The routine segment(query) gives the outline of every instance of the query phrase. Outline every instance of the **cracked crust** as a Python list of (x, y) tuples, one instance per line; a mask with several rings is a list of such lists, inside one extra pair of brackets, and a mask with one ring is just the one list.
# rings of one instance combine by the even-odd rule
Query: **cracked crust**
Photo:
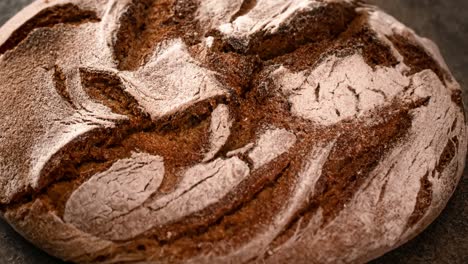
[(404, 243), (424, 229), (440, 212), (451, 195), (464, 168), (467, 145), (466, 121), (460, 98), (460, 88), (434, 45), (375, 7), (351, 0), (235, 0), (223, 1), (201, 0), (37, 0), (0, 29), (0, 154), (0, 210), (4, 218), (26, 238), (53, 255), (77, 263), (343, 263), (366, 262)]

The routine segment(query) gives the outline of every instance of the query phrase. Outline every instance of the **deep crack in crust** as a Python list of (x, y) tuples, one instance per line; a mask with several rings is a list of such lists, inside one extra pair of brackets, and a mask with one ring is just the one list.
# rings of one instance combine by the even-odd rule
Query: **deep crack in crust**
[(413, 43), (402, 36), (396, 35), (390, 37), (391, 42), (392, 42), (405, 59), (405, 63), (412, 68), (408, 74), (413, 74), (421, 71), (425, 69), (429, 69), (433, 71), (439, 78), (443, 82), (452, 80), (450, 74), (444, 69), (430, 56), (426, 50), (417, 44)]
[[(298, 12), (288, 25), (280, 26), (276, 33), (271, 33), (259, 32), (249, 37), (249, 42), (247, 46), (238, 42), (243, 40), (228, 38), (224, 48), (225, 51), (232, 51), (248, 55), (252, 54), (258, 56), (264, 60), (270, 60), (285, 54), (290, 53), (307, 43), (315, 43), (336, 38), (343, 31), (356, 15), (354, 10), (355, 6), (341, 3), (333, 3), (308, 11)], [(306, 23), (306, 21), (320, 21), (320, 23)], [(291, 35), (295, 37), (292, 40)]]
[(133, 0), (129, 7), (125, 12), (120, 19), (120, 26), (116, 35), (116, 43), (114, 43), (114, 56), (119, 62), (118, 68), (122, 70), (134, 70), (140, 66), (142, 62), (148, 59), (156, 44), (164, 40), (181, 37), (188, 43), (192, 44), (198, 37), (194, 36), (197, 30), (194, 18), (194, 14), (197, 8), (196, 1), (190, 0), (186, 1), (164, 0)]
[[(287, 24), (281, 24), (275, 32), (258, 31), (251, 35), (247, 46), (242, 38), (226, 37), (219, 30), (206, 30), (196, 17), (197, 5), (196, 1), (133, 0), (120, 18), (120, 24), (115, 33), (113, 55), (120, 71), (136, 71), (148, 63), (156, 46), (179, 37), (199, 64), (217, 73), (216, 80), (227, 85), (227, 94), (206, 99), (180, 111), (154, 119), (125, 88), (123, 77), (113, 72), (79, 68), (79, 74), (83, 89), (92, 101), (107, 106), (113, 112), (128, 118), (117, 122), (115, 127), (94, 130), (69, 143), (53, 156), (42, 171), (37, 190), (30, 189), (15, 196), (10, 204), (2, 205), (2, 211), (23, 212), (20, 216), (12, 216), (13, 221), (23, 222), (28, 216), (27, 209), (40, 200), (50, 212), (63, 219), (68, 201), (74, 192), (93, 176), (109, 170), (117, 161), (128, 158), (136, 151), (164, 157), (165, 175), (160, 186), (142, 206), (147, 207), (151, 200), (174, 191), (183, 179), (183, 170), (203, 161), (203, 154), (209, 147), (211, 114), (219, 105), (227, 105), (232, 123), (230, 134), (222, 148), (217, 151), (213, 159), (228, 159), (230, 153), (258, 140), (262, 133), (273, 128), (289, 131), (297, 138), (292, 147), (272, 160), (268, 165), (254, 171), (255, 162), (247, 152), (237, 155), (251, 170), (249, 176), (218, 201), (195, 213), (165, 224), (152, 227), (131, 238), (112, 241), (112, 245), (78, 259), (85, 262), (119, 261), (124, 262), (149, 260), (174, 263), (206, 255), (230, 255), (230, 250), (255, 239), (283, 212), (293, 194), (309, 153), (322, 144), (334, 142), (313, 189), (309, 195), (266, 246), (272, 249), (279, 249), (308, 227), (319, 210), (321, 215), (320, 229), (334, 221), (364, 186), (373, 180), (371, 175), (387, 155), (401, 142), (408, 140), (413, 121), (413, 114), (428, 106), (431, 97), (410, 101), (395, 98), (387, 107), (377, 107), (368, 115), (345, 120), (330, 126), (320, 124), (292, 114), (290, 100), (269, 75), (279, 64), (296, 73), (313, 68), (330, 56), (342, 58), (355, 54), (362, 55), (366, 63), (373, 67), (394, 67), (400, 63), (392, 51), (390, 45), (378, 37), (368, 23), (368, 13), (356, 10), (361, 4), (342, 2), (329, 3), (314, 9), (297, 12)], [(5, 50), (12, 50), (31, 33), (33, 28), (50, 27), (58, 23), (83, 23), (101, 21), (94, 14), (70, 4), (45, 10), (21, 27), (1, 47)], [(432, 70), (443, 83), (451, 82), (450, 74), (421, 47), (398, 35), (388, 37), (411, 70), (405, 73), (410, 76), (427, 69)], [(422, 177), (413, 212), (407, 222), (406, 230), (416, 226), (432, 206), (433, 184), (428, 173)], [(434, 170), (441, 174), (452, 164), (460, 149), (459, 134), (449, 140), (440, 157)], [(64, 71), (58, 64), (53, 71), (55, 90), (72, 108), (77, 108), (70, 93)], [(230, 22), (252, 11), (259, 2), (246, 0), (231, 18)], [(270, 254), (259, 252), (260, 256), (251, 257), (243, 261), (269, 260)], [(204, 45), (204, 37), (213, 37), (213, 45), (208, 50)], [(314, 92), (316, 100), (320, 99), (322, 92), (319, 84)], [(361, 95), (349, 85), (348, 89), (359, 101)], [(384, 199), (388, 178), (380, 193), (379, 201)], [(458, 129), (457, 120), (453, 120), (451, 133)], [(387, 100), (386, 94), (381, 91), (377, 92)], [(458, 99), (454, 90), (452, 100)], [(335, 107), (337, 116), (343, 114)]]

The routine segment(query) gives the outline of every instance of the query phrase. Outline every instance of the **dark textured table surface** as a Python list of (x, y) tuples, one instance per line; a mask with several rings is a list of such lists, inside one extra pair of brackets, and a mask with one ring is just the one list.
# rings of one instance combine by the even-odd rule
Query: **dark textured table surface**
[[(457, 79), (464, 89), (464, 97), (465, 105), (468, 105), (468, 0), (369, 0), (377, 4), (402, 21), (416, 30), (419, 34), (433, 39), (438, 45)], [(372, 262), (374, 264), (387, 263), (392, 264), (396, 263), (433, 264), (438, 263), (457, 264), (468, 263), (468, 171), (466, 168), (465, 173), (456, 192), (439, 218), (426, 230), (413, 240), (394, 251)], [(0, 264), (52, 264), (61, 263), (32, 246), (12, 230), (7, 224), (0, 220)], [(0, 0), (0, 25), (31, 1), (32, 0)]]

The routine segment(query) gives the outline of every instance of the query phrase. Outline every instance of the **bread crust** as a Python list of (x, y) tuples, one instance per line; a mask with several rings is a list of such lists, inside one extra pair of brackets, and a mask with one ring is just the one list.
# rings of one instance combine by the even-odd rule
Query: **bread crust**
[(77, 263), (363, 263), (390, 251), (417, 235), (437, 217), (453, 193), (464, 169), (467, 146), (466, 120), (459, 87), (435, 45), (375, 7), (351, 0), (231, 0), (227, 1), (157, 0), (37, 0), (0, 28), (0, 114), (0, 210), (3, 217), (24, 237), (54, 256)]

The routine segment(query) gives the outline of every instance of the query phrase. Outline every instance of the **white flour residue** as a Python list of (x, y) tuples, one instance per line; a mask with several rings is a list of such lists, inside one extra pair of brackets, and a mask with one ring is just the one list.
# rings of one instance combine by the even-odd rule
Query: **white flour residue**
[(358, 117), (370, 110), (388, 103), (409, 84), (409, 79), (402, 75), (397, 69), (378, 66), (374, 70), (366, 63), (361, 55), (355, 54), (345, 58), (339, 58), (335, 56), (331, 56), (313, 70), (306, 70), (295, 74), (282, 66), (271, 74), (284, 93), (288, 96), (292, 106), (292, 113), (302, 117), (326, 125), (330, 125), (349, 118)]
[(399, 35), (407, 39), (408, 42), (413, 43), (420, 46), (428, 52), (431, 57), (445, 70), (450, 74), (450, 71), (437, 46), (434, 42), (429, 39), (422, 37), (418, 36), (413, 30), (407, 27), (390, 15), (374, 7), (370, 8), (365, 9), (369, 14), (369, 23), (372, 28), (380, 38), (392, 48), (392, 51), (401, 62), (403, 59), (400, 53), (398, 52), (393, 44), (387, 37), (395, 35)]
[(227, 141), (230, 135), (230, 130), (232, 126), (232, 121), (230, 118), (229, 109), (227, 105), (222, 104), (217, 107), (213, 112), (211, 117), (210, 134), (211, 132), (210, 138), (210, 142), (211, 146), (207, 154), (205, 155), (204, 162), (211, 160), (216, 154), (224, 145)]
[(273, 130), (268, 130), (260, 136), (255, 148), (249, 153), (249, 158), (253, 161), (255, 169), (257, 169), (270, 162), (276, 158), (290, 149), (296, 142), (296, 136), (292, 133), (284, 129), (271, 129)]
[[(167, 194), (160, 194), (153, 198), (148, 195), (155, 192), (164, 174), (164, 169), (156, 167), (150, 170), (152, 174), (143, 173), (147, 167), (142, 167), (138, 170), (126, 169), (122, 170), (112, 169), (104, 174), (99, 174), (79, 188), (74, 195), (82, 198), (78, 200), (71, 199), (70, 205), (78, 205), (80, 200), (84, 207), (89, 207), (90, 213), (74, 214), (66, 219), (84, 231), (102, 238), (112, 240), (127, 240), (139, 235), (153, 227), (166, 224), (170, 222), (179, 220), (189, 215), (200, 211), (220, 201), (230, 192), (236, 188), (251, 173), (246, 163), (236, 157), (224, 160), (219, 158), (206, 164), (195, 165), (181, 174), (182, 181), (178, 184), (175, 190)], [(93, 199), (93, 194), (97, 188), (104, 190), (107, 186), (95, 186), (97, 181), (110, 182), (115, 185), (110, 191), (117, 190), (126, 190), (120, 195), (121, 199), (116, 199), (107, 193), (95, 194), (97, 198)], [(134, 178), (137, 183), (146, 183), (148, 187), (140, 194), (134, 192), (141, 189), (142, 184), (137, 184), (135, 188), (129, 189), (127, 181), (133, 182)], [(115, 204), (122, 199), (129, 199), (127, 206), (125, 203)], [(125, 161), (120, 161), (115, 165), (122, 168), (121, 164), (131, 164)], [(144, 162), (140, 157), (133, 162)], [(132, 203), (135, 207), (129, 207)], [(90, 219), (89, 214), (93, 215)]]
[(209, 28), (216, 28), (222, 24), (230, 22), (231, 17), (235, 15), (237, 11), (242, 7), (243, 0), (201, 0), (200, 5), (197, 11), (197, 18), (201, 23), (205, 25)]
[(258, 0), (254, 8), (244, 15), (240, 16), (230, 23), (224, 23), (219, 28), (221, 32), (230, 37), (245, 37), (259, 31), (266, 31), (273, 34), (279, 27), (281, 25), (288, 22), (297, 12), (314, 8), (325, 5), (325, 3), (313, 0), (292, 0), (288, 1), (266, 0)]
[(120, 160), (113, 164), (108, 170), (93, 176), (76, 190), (67, 201), (64, 217), (65, 221), (72, 224), (85, 231), (93, 230), (94, 227), (104, 225), (113, 219), (126, 213), (140, 206), (155, 192), (162, 182), (164, 175), (164, 165), (163, 158), (158, 156), (154, 156), (144, 153), (133, 153), (130, 158)]
[(136, 72), (122, 72), (121, 76), (129, 92), (139, 103), (144, 109), (148, 113), (155, 119), (184, 109), (196, 103), (212, 97), (226, 94), (225, 90), (215, 77), (215, 73), (198, 65), (189, 53), (186, 46), (181, 39), (176, 39), (160, 46), (155, 54), (148, 64)]

